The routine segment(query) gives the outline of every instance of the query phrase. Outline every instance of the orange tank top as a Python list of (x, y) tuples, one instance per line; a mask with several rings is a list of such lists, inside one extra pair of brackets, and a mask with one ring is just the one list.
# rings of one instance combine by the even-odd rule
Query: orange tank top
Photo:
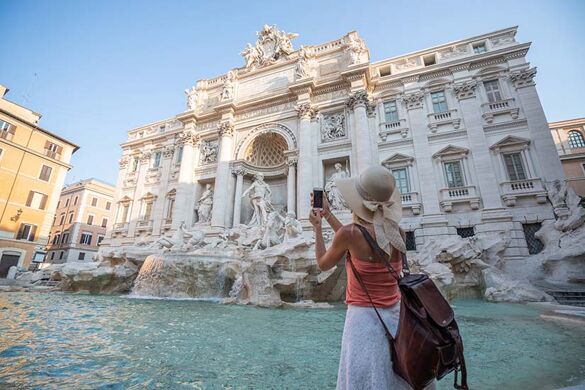
[[(370, 300), (355, 276), (351, 267), (347, 262), (351, 260), (366, 287), (375, 306), (378, 307), (390, 307), (397, 303), (400, 299), (400, 293), (397, 280), (388, 270), (385, 265), (379, 262), (364, 261), (356, 258), (352, 258), (348, 251), (346, 263), (347, 280), (346, 297), (346, 304), (350, 305), (371, 307)], [(400, 274), (402, 267), (401, 261), (395, 261), (397, 256), (393, 256), (392, 267)]]

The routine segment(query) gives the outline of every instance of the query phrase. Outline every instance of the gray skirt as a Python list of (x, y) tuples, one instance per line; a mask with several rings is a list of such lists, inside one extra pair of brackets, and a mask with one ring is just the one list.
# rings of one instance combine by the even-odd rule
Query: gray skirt
[[(337, 390), (369, 389), (392, 390), (407, 390), (412, 388), (391, 369), (391, 356), (387, 338), (383, 328), (373, 308), (348, 305), (343, 334), (340, 360), (337, 383)], [(400, 304), (398, 303), (389, 308), (379, 308), (378, 310), (390, 332), (395, 335), (399, 320)], [(427, 389), (434, 389), (436, 384), (432, 383)]]

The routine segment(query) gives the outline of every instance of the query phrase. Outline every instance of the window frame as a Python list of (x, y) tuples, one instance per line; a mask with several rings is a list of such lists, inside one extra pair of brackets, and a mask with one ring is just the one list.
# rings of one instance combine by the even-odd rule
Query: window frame
[[(465, 187), (467, 186), (467, 182), (464, 169), (463, 162), (461, 159), (454, 159), (452, 160), (443, 161), (442, 163), (443, 167), (443, 172), (447, 188), (460, 188)], [(447, 170), (447, 165), (451, 165), (456, 163), (459, 167), (459, 171), (462, 185), (455, 186), (451, 186), (449, 180), (449, 174)]]
[[(491, 79), (483, 81), (483, 87), (486, 94), (487, 100), (489, 103), (493, 103), (504, 100), (502, 93), (502, 90), (498, 79)], [(487, 85), (494, 85), (497, 87), (494, 91), (493, 89), (488, 90)], [(494, 99), (496, 96), (494, 95), (496, 95), (500, 98), (493, 100), (492, 99), (492, 94)]]
[[(393, 100), (388, 100), (383, 102), (384, 119), (386, 123), (396, 122), (400, 120), (399, 114), (398, 111), (398, 104), (396, 99), (391, 99)], [(386, 109), (393, 104), (393, 110), (391, 111)], [(388, 117), (390, 116), (395, 116), (392, 118)]]
[[(103, 217), (102, 220), (101, 227), (106, 228), (107, 228), (107, 223), (108, 225), (109, 219), (107, 217)], [(105, 220), (105, 224), (104, 222)]]
[[(480, 42), (473, 44), (472, 47), (474, 54), (482, 54), (487, 52), (487, 47), (485, 42)], [(481, 47), (483, 50), (483, 51), (480, 49)], [(481, 50), (476, 50), (479, 49)]]
[[(449, 111), (449, 106), (447, 100), (447, 95), (444, 89), (436, 91), (430, 93), (432, 107), (435, 114), (442, 113)], [(439, 99), (439, 94), (443, 95)], [(444, 108), (443, 110), (443, 106), (444, 104)], [(437, 100), (437, 102), (434, 101)]]
[[(91, 244), (93, 237), (92, 233), (88, 232), (82, 232), (80, 237), (80, 241), (79, 243), (83, 245), (91, 245)], [(90, 237), (87, 239), (85, 238)], [(88, 242), (85, 242), (86, 241)]]
[[(507, 178), (510, 181), (523, 181), (528, 179), (528, 176), (525, 162), (524, 161), (523, 153), (520, 151), (509, 151), (501, 153)], [(516, 165), (514, 165), (514, 173), (516, 176), (516, 178), (512, 178), (511, 172), (509, 171), (507, 162), (506, 157), (511, 157), (514, 156), (518, 156), (519, 162), (522, 169), (523, 178), (519, 178)], [(513, 165), (514, 163), (513, 159), (512, 161)]]
[[(42, 163), (38, 178), (43, 181), (48, 182), (50, 182), (51, 177), (53, 168), (50, 166), (43, 164)], [(49, 171), (48, 172), (48, 176), (45, 180), (45, 178), (43, 178), (43, 172), (45, 169), (46, 167)]]
[[(585, 137), (584, 137), (582, 132), (576, 129), (572, 129), (567, 132), (567, 141), (570, 149), (576, 149), (585, 148)], [(573, 135), (577, 135), (574, 138)]]
[(91, 206), (94, 207), (98, 207), (98, 198), (96, 197), (92, 197), (92, 199)]
[[(24, 223), (21, 223), (17, 232), (16, 233), (16, 240), (23, 240), (33, 242), (35, 241), (34, 238), (36, 234), (37, 226), (37, 225), (31, 223), (27, 223), (23, 222)], [(22, 234), (24, 231), (25, 227), (28, 227), (28, 231), (26, 237), (23, 237)], [(31, 234), (32, 231), (32, 236)]]
[(95, 215), (90, 213), (88, 213), (86, 223), (88, 225), (93, 226), (94, 218), (95, 220)]
[[(408, 167), (404, 166), (400, 167), (391, 168), (391, 172), (394, 177), (396, 181), (397, 187), (402, 195), (403, 194), (404, 194), (412, 192), (411, 190), (409, 173), (408, 171)], [(404, 171), (404, 178), (400, 178), (400, 181), (404, 180), (404, 183), (406, 187), (406, 191), (403, 191), (399, 181), (399, 179), (395, 174), (396, 171)]]
[(161, 151), (157, 151), (153, 153), (152, 168), (154, 169), (158, 169), (161, 167), (162, 161), (162, 153)]

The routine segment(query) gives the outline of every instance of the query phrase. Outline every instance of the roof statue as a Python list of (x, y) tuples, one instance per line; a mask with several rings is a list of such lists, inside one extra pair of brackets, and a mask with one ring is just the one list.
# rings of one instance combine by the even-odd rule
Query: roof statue
[(288, 58), (290, 54), (294, 52), (291, 40), (299, 36), (295, 33), (288, 33), (278, 30), (276, 25), (264, 25), (261, 31), (256, 32), (257, 38), (256, 45), (252, 46), (249, 42), (241, 53), (245, 60), (245, 69), (251, 70), (271, 64), (279, 60)]

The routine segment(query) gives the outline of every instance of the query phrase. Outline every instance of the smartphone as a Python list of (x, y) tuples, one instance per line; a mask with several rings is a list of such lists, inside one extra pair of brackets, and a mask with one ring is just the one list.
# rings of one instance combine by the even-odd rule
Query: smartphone
[(319, 188), (314, 188), (313, 193), (313, 208), (318, 209), (323, 209), (323, 197), (324, 193), (323, 189)]

